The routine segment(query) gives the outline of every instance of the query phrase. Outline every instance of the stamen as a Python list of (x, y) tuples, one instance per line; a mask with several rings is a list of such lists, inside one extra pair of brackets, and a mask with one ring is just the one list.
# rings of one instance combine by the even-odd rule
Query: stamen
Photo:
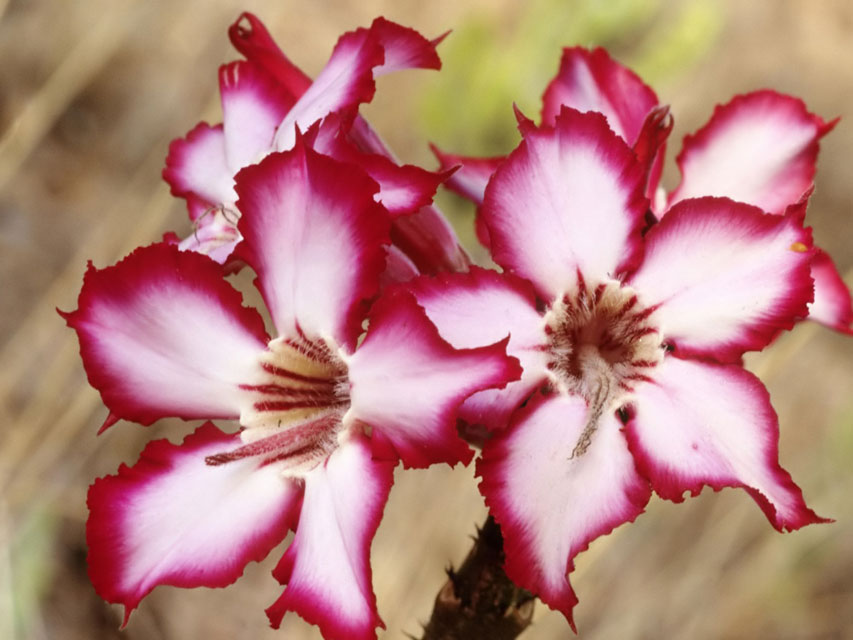
[(569, 459), (583, 455), (588, 450), (602, 417), (609, 412), (618, 410), (634, 390), (633, 385), (650, 380), (648, 370), (658, 365), (663, 355), (660, 332), (650, 321), (654, 308), (645, 308), (633, 290), (614, 280), (588, 285), (579, 273), (576, 289), (559, 297), (547, 314), (545, 331), (549, 342), (549, 361), (547, 365), (551, 385), (557, 392), (581, 396), (586, 400), (588, 411), (587, 420)]
[(588, 418), (583, 430), (575, 446), (569, 459), (573, 459), (585, 453), (591, 443), (592, 437), (597, 428), (606, 406), (611, 395), (611, 382), (608, 376), (603, 376), (598, 381), (597, 388), (594, 396), (588, 407)]
[(249, 443), (231, 451), (205, 457), (206, 465), (217, 466), (249, 457), (266, 456), (273, 454), (274, 460), (283, 460), (288, 457), (314, 449), (336, 425), (338, 417), (334, 415), (328, 415), (316, 420), (292, 427), (268, 437)]
[(334, 389), (335, 381), (327, 380), (317, 380), (313, 387), (300, 387), (296, 388), (283, 386), (279, 384), (253, 385), (240, 385), (240, 388), (249, 391), (256, 391), (262, 394), (284, 397), (296, 400), (300, 399), (321, 398), (326, 398), (330, 391)]
[(323, 397), (312, 400), (306, 400), (299, 402), (277, 401), (263, 401), (254, 403), (255, 410), (260, 411), (287, 411), (295, 409), (320, 408), (330, 408), (346, 406), (350, 401), (347, 399), (330, 399), (327, 397)]
[(325, 378), (299, 374), (289, 370), (266, 363), (262, 363), (262, 368), (269, 373), (278, 377), (315, 384), (331, 384), (331, 381)]
[(240, 215), (235, 211), (229, 208), (223, 206), (218, 208), (223, 218), (230, 224), (235, 227), (236, 227), (239, 221)]
[(349, 404), (349, 385), (346, 365), (322, 339), (309, 339), (300, 331), (296, 337), (281, 338), (271, 341), (260, 363), (261, 377), (253, 384), (243, 384), (240, 388), (252, 395), (252, 403), (241, 412), (240, 420), (245, 429), (240, 433), (244, 445), (233, 451), (208, 457), (208, 464), (216, 465), (250, 456), (262, 456), (264, 465), (284, 461), (283, 474), (300, 473), (316, 464), (334, 448), (342, 417)]

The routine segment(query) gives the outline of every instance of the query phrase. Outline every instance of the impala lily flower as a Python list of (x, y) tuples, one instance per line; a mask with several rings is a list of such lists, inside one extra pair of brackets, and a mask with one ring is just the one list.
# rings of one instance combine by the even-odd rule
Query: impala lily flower
[[(438, 41), (429, 41), (415, 31), (378, 17), (368, 30), (363, 28), (342, 35), (325, 67), (313, 82), (285, 57), (258, 19), (246, 13), (229, 29), (230, 40), (248, 58), (223, 65), (218, 72), (224, 123), (214, 126), (201, 122), (185, 138), (173, 141), (163, 174), (174, 195), (185, 199), (196, 230), (179, 244), (181, 248), (206, 253), (219, 262), (226, 263), (240, 239), (236, 224), (240, 214), (235, 204), (234, 176), (239, 170), (259, 161), (270, 152), (287, 150), (293, 146), (296, 127), (303, 131), (325, 119), (335, 135), (322, 136), (329, 146), (315, 145), (317, 151), (361, 166), (381, 187), (376, 197), (394, 217), (412, 214), (428, 206), (439, 184), (448, 176), (444, 173), (432, 173), (411, 165), (399, 166), (391, 157), (359, 149), (347, 138), (360, 104), (371, 100), (375, 90), (374, 77), (408, 68), (440, 68), (440, 62), (434, 47)], [(436, 210), (432, 217), (422, 212), (418, 219), (439, 243), (429, 251), (437, 261), (465, 260), (454, 234)], [(402, 239), (404, 250), (412, 246)]]
[(242, 297), (223, 277), (222, 267), (207, 256), (162, 243), (139, 249), (113, 267), (87, 272), (77, 310), (65, 316), (77, 332), (88, 377), (114, 416), (147, 424), (162, 417), (240, 419), (240, 433), (226, 433), (207, 422), (178, 446), (162, 440), (149, 444), (138, 463), (94, 483), (89, 494), (90, 517), (87, 530), (91, 579), (104, 599), (125, 605), (126, 617), (157, 584), (221, 587), (237, 579), (248, 561), (262, 559), (294, 527), (296, 536), (273, 574), (288, 587), (267, 612), (275, 627), (288, 609), (318, 625), (326, 638), (374, 638), (378, 619), (367, 554), (392, 482), (392, 468), (398, 458), (408, 467), (470, 460), (471, 452), (455, 431), (455, 408), (468, 394), (518, 378), (518, 363), (505, 355), (505, 341), (481, 349), (455, 350), (442, 340), (411, 295), (400, 289), (387, 293), (365, 312), (378, 290), (390, 225), (388, 214), (373, 200), (379, 186), (360, 170), (314, 152), (299, 138), (291, 151), (271, 155), (238, 175), (235, 188), (240, 213), (238, 257), (253, 268), (278, 336), (270, 340), (258, 311), (242, 306)]
[(723, 197), (680, 200), (646, 234), (645, 172), (626, 142), (610, 129), (604, 116), (563, 107), (551, 126), (536, 127), (522, 118), (523, 141), (490, 178), (481, 210), (494, 258), (505, 274), (482, 270), (414, 280), (411, 288), (443, 336), (457, 347), (472, 347), (510, 332), (508, 352), (521, 360), (525, 375), (504, 390), (479, 392), (464, 403), (462, 416), (483, 422), (497, 431), (485, 444), (477, 468), (486, 502), (504, 532), (507, 575), (571, 619), (577, 599), (567, 579), (577, 555), (593, 540), (641, 514), (653, 490), (666, 499), (681, 501), (686, 490), (696, 495), (704, 486), (746, 488), (778, 531), (790, 530), (822, 520), (804, 504), (802, 493), (778, 463), (778, 425), (765, 388), (740, 364), (744, 351), (762, 349), (778, 333), (806, 314), (812, 292), (810, 235), (797, 215), (775, 216)]
[[(769, 213), (783, 215), (790, 206), (802, 208), (811, 193), (820, 139), (834, 127), (836, 121), (827, 122), (808, 111), (802, 100), (767, 90), (741, 95), (716, 108), (709, 122), (694, 134), (686, 136), (676, 160), (682, 175), (681, 183), (668, 196), (659, 186), (666, 139), (672, 124), (666, 107), (660, 107), (657, 96), (635, 73), (611, 59), (604, 49), (565, 48), (558, 73), (543, 95), (542, 123), (553, 124), (563, 105), (582, 111), (602, 112), (612, 130), (631, 146), (644, 162), (648, 181), (645, 189), (652, 202), (652, 211), (658, 219), (664, 217), (679, 200), (704, 196), (724, 197), (754, 205)], [(812, 270), (816, 295), (809, 308), (809, 318), (841, 332), (851, 333), (853, 310), (850, 293), (829, 256), (819, 248), (813, 253)], [(468, 158), (434, 150), (444, 167), (463, 165), (449, 180), (448, 186), (480, 205), (488, 179), (505, 158)], [(479, 239), (488, 247), (482, 224), (478, 219)]]

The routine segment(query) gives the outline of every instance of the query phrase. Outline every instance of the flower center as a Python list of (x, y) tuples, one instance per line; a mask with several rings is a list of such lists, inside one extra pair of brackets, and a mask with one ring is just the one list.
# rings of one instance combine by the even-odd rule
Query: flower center
[(648, 380), (648, 372), (660, 362), (663, 356), (662, 335), (649, 321), (653, 308), (642, 308), (634, 291), (616, 281), (608, 281), (591, 288), (579, 277), (578, 287), (557, 299), (545, 316), (546, 331), (549, 341), (549, 371), (552, 384), (558, 392), (583, 396), (589, 407), (588, 422), (572, 455), (581, 455), (588, 446), (600, 418), (604, 413), (620, 406), (637, 381)]
[(341, 427), (341, 418), (349, 405), (349, 392), (347, 367), (326, 342), (320, 339), (309, 339), (302, 335), (296, 338), (278, 338), (270, 342), (259, 363), (267, 377), (260, 384), (240, 386), (254, 395), (252, 406), (241, 413), (240, 422), (244, 428), (240, 435), (244, 445), (234, 450), (208, 457), (207, 464), (220, 464), (251, 456), (263, 456), (265, 464), (285, 461), (284, 472), (288, 474), (300, 474), (312, 468), (336, 447), (336, 437)]

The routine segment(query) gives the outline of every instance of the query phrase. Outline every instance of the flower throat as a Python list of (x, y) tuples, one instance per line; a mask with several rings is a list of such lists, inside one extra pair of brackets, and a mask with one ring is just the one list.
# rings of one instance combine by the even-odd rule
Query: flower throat
[(649, 380), (648, 371), (659, 363), (663, 355), (661, 334), (649, 320), (654, 308), (643, 308), (633, 290), (613, 280), (589, 288), (579, 273), (577, 287), (556, 300), (546, 315), (546, 332), (549, 342), (549, 356), (548, 368), (552, 384), (558, 392), (583, 396), (589, 408), (588, 420), (571, 457), (583, 454), (588, 447), (599, 420), (605, 412), (619, 408), (626, 396), (633, 391), (635, 382)]

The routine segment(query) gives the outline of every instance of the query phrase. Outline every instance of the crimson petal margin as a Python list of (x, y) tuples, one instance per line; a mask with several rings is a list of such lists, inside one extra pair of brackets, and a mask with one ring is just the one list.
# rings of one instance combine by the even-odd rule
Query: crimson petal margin
[[(355, 110), (359, 104), (371, 101), (375, 91), (374, 77), (407, 68), (440, 68), (441, 64), (435, 49), (437, 42), (428, 40), (413, 30), (382, 18), (376, 18), (369, 29), (359, 28), (340, 37), (326, 66), (302, 95), (282, 122), (276, 135), (276, 149), (283, 150), (289, 148), (293, 142), (294, 124), (304, 130), (329, 113)], [(365, 125), (359, 124), (359, 131)]]
[(500, 266), (532, 281), (542, 298), (549, 302), (573, 286), (578, 270), (591, 282), (603, 281), (635, 266), (642, 255), (641, 231), (649, 204), (644, 195), (644, 174), (630, 148), (608, 126), (603, 115), (596, 113), (582, 113), (563, 107), (553, 128), (524, 126), (524, 140), (495, 173), (488, 185), (480, 212), (488, 229), (493, 257)]
[(632, 148), (640, 164), (644, 167), (646, 174), (646, 195), (652, 206), (652, 212), (666, 205), (666, 193), (659, 185), (663, 170), (667, 141), (674, 125), (668, 106), (659, 106), (650, 111)]
[(393, 245), (387, 246), (386, 267), (380, 278), (380, 289), (384, 289), (388, 286), (394, 283), (406, 282), (419, 275), (419, 271), (413, 262), (399, 249)]
[(780, 332), (806, 316), (813, 289), (809, 269), (812, 254), (810, 229), (804, 229), (794, 216), (782, 217), (764, 213), (755, 207), (723, 198), (699, 198), (680, 202), (646, 234), (644, 263), (628, 280), (646, 306), (656, 308), (652, 317), (667, 340), (675, 345), (680, 355), (708, 357), (724, 362), (738, 361), (745, 351), (762, 349)]
[(376, 198), (394, 218), (403, 215), (411, 214), (431, 205), (437, 189), (448, 177), (449, 173), (436, 173), (427, 171), (414, 165), (398, 165), (383, 156), (372, 154), (366, 154), (361, 157), (352, 157), (352, 161), (356, 162), (381, 186)]
[(377, 38), (383, 49), (384, 55), (384, 62), (373, 71), (376, 76), (411, 68), (433, 69), (437, 70), (441, 68), (441, 62), (436, 50), (436, 46), (442, 38), (431, 41), (427, 39), (415, 30), (398, 24), (381, 17), (374, 20), (370, 29), (373, 36)]
[(471, 157), (448, 153), (431, 144), (430, 148), (440, 163), (440, 170), (445, 171), (457, 168), (453, 175), (446, 181), (446, 186), (454, 192), (478, 205), (482, 204), (486, 187), (490, 178), (501, 164), (506, 160), (506, 156), (482, 157)]
[(573, 457), (573, 451), (585, 426), (588, 410), (582, 397), (569, 395), (538, 396), (520, 411), (510, 428), (485, 444), (482, 457), (477, 464), (477, 473), (482, 479), (480, 489), (504, 536), (507, 575), (517, 584), (532, 591), (550, 607), (563, 613), (576, 631), (571, 611), (578, 601), (566, 575), (574, 569), (574, 558), (595, 539), (610, 532), (622, 523), (633, 521), (643, 512), (651, 494), (648, 482), (638, 474), (617, 418), (612, 413), (602, 416), (585, 453)]
[(297, 101), (312, 83), (311, 79), (294, 64), (290, 61), (277, 45), (262, 22), (255, 15), (245, 11), (229, 28), (228, 33), (233, 46), (250, 61), (258, 65), (277, 81), (282, 90), (286, 91), (290, 97), (290, 106)]
[(226, 156), (225, 137), (222, 125), (212, 126), (202, 121), (182, 139), (175, 139), (170, 145), (165, 167), (162, 174), (165, 181), (170, 185), (172, 194), (177, 197), (189, 199), (193, 196), (200, 198), (208, 206), (225, 202), (233, 202), (236, 198), (233, 188), (233, 174), (229, 168)]
[(779, 427), (777, 417), (770, 404), (769, 394), (758, 378), (736, 365), (725, 365), (667, 357), (653, 372), (651, 382), (638, 386), (635, 396), (633, 414), (626, 428), (629, 444), (642, 474), (649, 479), (656, 493), (666, 499), (681, 503), (687, 490), (696, 496), (706, 484), (717, 490), (726, 487), (742, 487), (752, 495), (774, 527), (780, 531), (797, 529), (808, 524), (829, 521), (818, 516), (806, 506), (801, 492), (778, 462)]
[(357, 165), (379, 184), (379, 191), (374, 198), (388, 210), (392, 217), (412, 213), (432, 203), (433, 198), (439, 185), (447, 179), (449, 172), (431, 172), (413, 165), (400, 165), (384, 155), (362, 152), (346, 137), (350, 125), (338, 114), (331, 114), (306, 132), (305, 137), (316, 151), (331, 156), (340, 161), (347, 162)]
[(636, 142), (648, 113), (658, 105), (658, 99), (653, 90), (649, 87), (632, 71), (613, 60), (603, 48), (587, 49), (580, 47), (564, 48), (558, 73), (548, 86), (543, 96), (542, 124), (553, 124), (563, 105), (582, 112), (593, 111), (604, 115), (612, 129), (631, 147)]
[(491, 431), (505, 428), (513, 411), (546, 379), (547, 355), (543, 316), (536, 310), (536, 297), (531, 285), (525, 281), (510, 274), (503, 274), (473, 266), (468, 274), (442, 274), (433, 278), (421, 277), (406, 284), (443, 338), (456, 348), (474, 348), (498, 342), (509, 334), (506, 354), (518, 358), (523, 370), (521, 378), (502, 389), (492, 389), (481, 391), (466, 399), (459, 411), (459, 417), (470, 424), (481, 424)]
[(302, 489), (293, 482), (283, 478), (275, 466), (259, 466), (257, 460), (241, 460), (213, 467), (205, 463), (205, 457), (239, 446), (241, 442), (237, 434), (225, 434), (208, 421), (186, 438), (181, 446), (165, 440), (152, 441), (146, 447), (133, 467), (121, 466), (117, 474), (95, 480), (88, 493), (89, 518), (87, 532), (89, 575), (98, 594), (109, 602), (123, 604), (125, 608), (124, 625), (137, 604), (157, 585), (223, 587), (240, 578), (247, 562), (263, 560), (295, 524)]
[(331, 338), (339, 345), (353, 349), (361, 328), (366, 302), (378, 292), (380, 274), (385, 266), (385, 249), (388, 239), (390, 223), (387, 212), (373, 200), (379, 186), (356, 166), (335, 161), (306, 147), (300, 137), (295, 148), (288, 152), (271, 154), (259, 164), (246, 168), (237, 175), (236, 188), (239, 198), (237, 205), (242, 214), (237, 227), (244, 238), (234, 252), (258, 273), (257, 283), (270, 311), (279, 335), (298, 336), (301, 330), (311, 337)]
[(393, 462), (380, 462), (372, 459), (369, 441), (362, 434), (354, 433), (324, 463), (306, 476), (304, 500), (295, 537), (273, 574), (286, 587), (283, 594), (266, 610), (271, 623), (277, 629), (286, 611), (294, 611), (311, 624), (317, 624), (326, 640), (372, 640), (376, 638), (375, 627), (385, 627), (377, 613), (369, 559), (370, 546), (380, 520), (393, 480)]
[(391, 234), (392, 241), (408, 256), (422, 273), (438, 273), (444, 271), (465, 271), (471, 266), (470, 259), (461, 245), (454, 229), (440, 211), (435, 206), (426, 206), (413, 213), (399, 216), (394, 219)]
[(284, 150), (291, 148), (295, 140), (295, 126), (304, 131), (317, 121), (334, 112), (346, 111), (372, 99), (375, 92), (373, 70), (384, 62), (384, 53), (381, 45), (368, 29), (360, 28), (342, 35), (336, 45), (329, 60), (310, 86), (295, 104), (281, 123), (275, 137), (275, 149)]
[(100, 391), (104, 404), (118, 417), (146, 424), (168, 415), (187, 419), (210, 418), (236, 418), (247, 399), (239, 385), (252, 382), (261, 371), (257, 360), (269, 341), (261, 316), (254, 310), (242, 306), (242, 295), (223, 279), (221, 267), (208, 257), (192, 252), (182, 252), (173, 244), (155, 244), (135, 251), (114, 266), (101, 270), (90, 267), (85, 276), (76, 311), (64, 314), (69, 326), (77, 331), (82, 359), (91, 385)]
[[(506, 160), (506, 156), (499, 156), (480, 158), (463, 156), (444, 152), (431, 143), (430, 148), (439, 161), (441, 170), (446, 171), (454, 170), (445, 183), (445, 186), (462, 197), (471, 201), (478, 207), (482, 205), (487, 184), (498, 167)], [(491, 243), (488, 230), (481, 215), (477, 215), (475, 221), (475, 230), (478, 240), (485, 248), (490, 249)]]
[(841, 332), (853, 335), (853, 308), (850, 291), (838, 271), (829, 255), (822, 250), (817, 249), (811, 263), (811, 275), (814, 281), (814, 300), (809, 306), (809, 318)]
[(836, 121), (828, 122), (809, 112), (802, 100), (768, 90), (763, 90), (735, 97), (727, 104), (717, 106), (709, 122), (697, 132), (685, 137), (682, 149), (676, 160), (682, 174), (681, 183), (670, 196), (670, 205), (684, 199), (703, 196), (721, 196), (755, 205), (767, 212), (781, 214), (787, 206), (796, 202), (811, 185), (815, 172), (815, 164), (819, 148), (819, 139), (833, 128)]
[(482, 348), (456, 350), (443, 340), (411, 293), (399, 286), (386, 291), (371, 310), (369, 330), (362, 344), (348, 362), (351, 385), (351, 407), (343, 422), (364, 422), (372, 427), (373, 439), (391, 449), (407, 467), (424, 467), (436, 462), (470, 462), (472, 452), (456, 433), (456, 410), (466, 397), (482, 389), (499, 388), (520, 377), (521, 369), (517, 359), (506, 356), (506, 339)]

